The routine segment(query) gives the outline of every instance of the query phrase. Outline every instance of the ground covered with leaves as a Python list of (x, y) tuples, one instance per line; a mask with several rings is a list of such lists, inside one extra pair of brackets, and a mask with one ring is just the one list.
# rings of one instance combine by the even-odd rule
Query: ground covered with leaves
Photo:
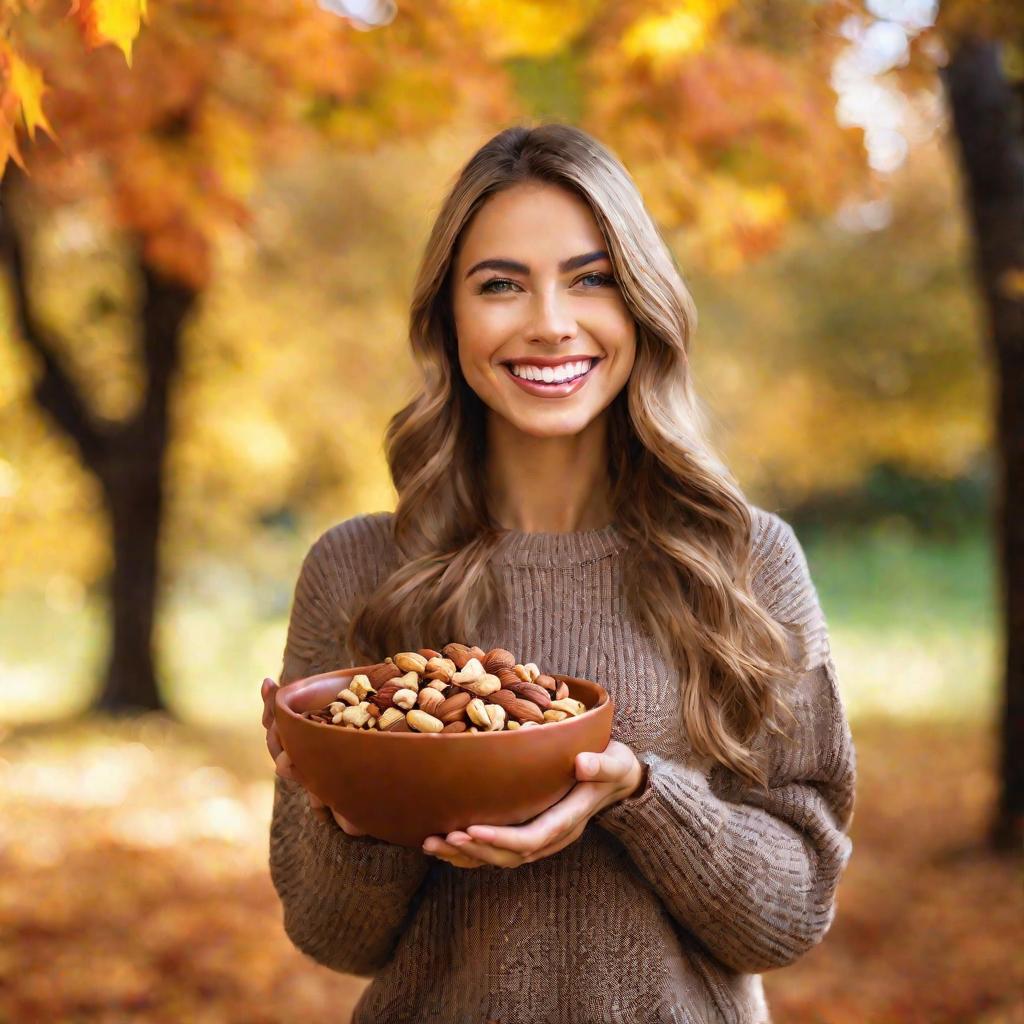
[[(99, 717), (58, 728), (13, 729), (4, 736), (0, 751), (0, 1021), (234, 1024), (345, 1022), (366, 980), (336, 975), (296, 951), (282, 931), (280, 907), (267, 872), (267, 842), (274, 776), (259, 732), (229, 737), (147, 716), (121, 722)], [(841, 887), (836, 922), (824, 942), (794, 965), (764, 977), (776, 1024), (1024, 1024), (1024, 892), (1020, 860), (992, 857), (980, 847), (995, 790), (991, 735), (977, 726), (872, 721), (854, 725), (860, 767), (853, 858)]]

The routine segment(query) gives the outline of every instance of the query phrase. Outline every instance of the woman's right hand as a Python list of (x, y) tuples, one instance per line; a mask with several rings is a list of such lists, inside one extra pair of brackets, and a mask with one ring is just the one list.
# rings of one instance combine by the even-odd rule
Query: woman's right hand
[(278, 686), (272, 678), (266, 677), (263, 681), (261, 693), (264, 704), (262, 723), (266, 731), (266, 741), (269, 753), (274, 761), (276, 773), (283, 778), (304, 786), (311, 809), (319, 813), (326, 808), (339, 826), (346, 834), (353, 836), (368, 835), (354, 826), (332, 808), (329, 808), (307, 788), (299, 772), (282, 746), (275, 721), (274, 710), (275, 697)]

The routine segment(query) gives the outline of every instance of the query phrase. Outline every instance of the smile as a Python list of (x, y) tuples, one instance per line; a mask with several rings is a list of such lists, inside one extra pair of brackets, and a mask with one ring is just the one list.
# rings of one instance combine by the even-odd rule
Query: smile
[(597, 368), (605, 359), (591, 360), (588, 370), (577, 376), (565, 381), (558, 381), (546, 382), (542, 380), (533, 380), (518, 376), (512, 371), (512, 366), (508, 364), (502, 364), (505, 372), (518, 387), (530, 394), (547, 398), (560, 398), (575, 394), (591, 377)]

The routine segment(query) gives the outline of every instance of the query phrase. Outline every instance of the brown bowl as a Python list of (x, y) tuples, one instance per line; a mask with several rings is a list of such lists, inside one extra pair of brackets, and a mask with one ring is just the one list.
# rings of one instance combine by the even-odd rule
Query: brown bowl
[(310, 720), (302, 713), (326, 707), (354, 675), (368, 672), (377, 666), (369, 665), (312, 675), (276, 690), (275, 719), (281, 743), (311, 792), (358, 828), (379, 839), (417, 849), (428, 835), (443, 835), (473, 824), (516, 825), (531, 819), (564, 797), (575, 784), (575, 758), (580, 751), (603, 752), (610, 741), (614, 704), (604, 687), (590, 681), (553, 673), (554, 678), (567, 684), (570, 695), (588, 708), (583, 714), (534, 728), (495, 732), (430, 733), (362, 731)]

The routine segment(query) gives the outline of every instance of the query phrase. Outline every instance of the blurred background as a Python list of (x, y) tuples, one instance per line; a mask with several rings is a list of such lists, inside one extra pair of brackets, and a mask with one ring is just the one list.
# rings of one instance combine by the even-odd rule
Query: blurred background
[(580, 125), (610, 145), (631, 171), (681, 267), (700, 311), (692, 361), (722, 455), (752, 500), (789, 520), (803, 543), (827, 619), (860, 764), (853, 855), (828, 939), (796, 964), (764, 978), (778, 1022), (1024, 1022), (1024, 888), (1021, 875), (1024, 711), (1024, 13), (1012, 2), (905, 0), (566, 0), (426, 0), (422, 2), (157, 0), (0, 0), (0, 1021), (343, 1021), (366, 981), (334, 974), (296, 952), (284, 934), (266, 860), (274, 775), (261, 728), (260, 680), (279, 673), (294, 580), (309, 543), (335, 521), (395, 506), (381, 447), (385, 425), (416, 387), (404, 319), (417, 259), (444, 192), (470, 153), (504, 126), (557, 119)]

